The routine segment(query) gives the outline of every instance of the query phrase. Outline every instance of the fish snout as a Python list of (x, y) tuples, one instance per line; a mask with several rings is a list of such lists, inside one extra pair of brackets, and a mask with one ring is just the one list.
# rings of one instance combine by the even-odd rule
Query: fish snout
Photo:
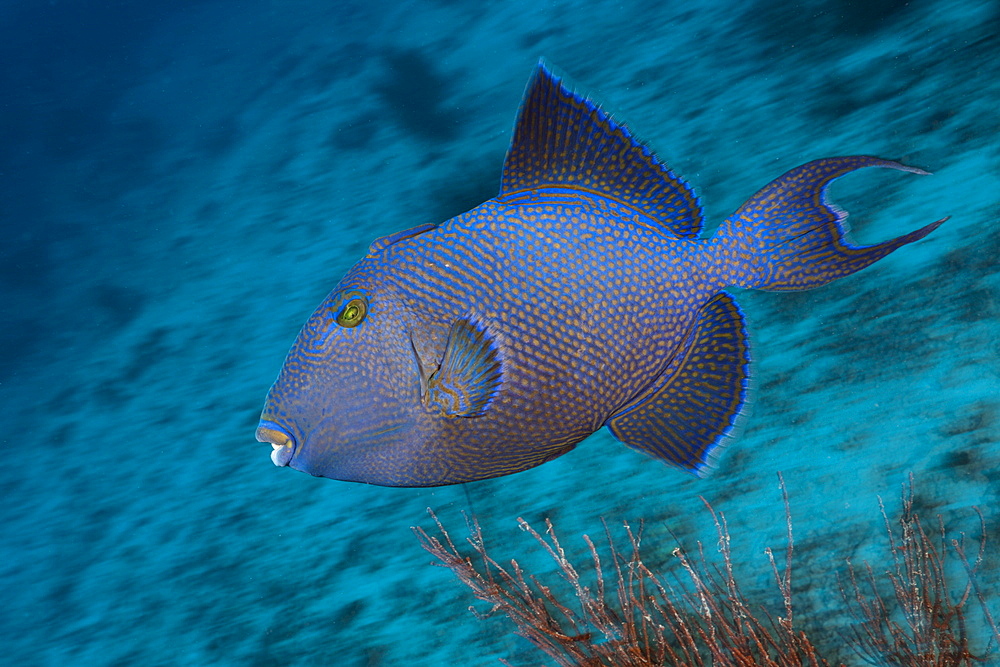
[(295, 449), (295, 441), (293, 437), (276, 424), (269, 422), (262, 422), (256, 431), (256, 439), (261, 442), (266, 442), (272, 445), (271, 461), (278, 467), (288, 466), (293, 456)]

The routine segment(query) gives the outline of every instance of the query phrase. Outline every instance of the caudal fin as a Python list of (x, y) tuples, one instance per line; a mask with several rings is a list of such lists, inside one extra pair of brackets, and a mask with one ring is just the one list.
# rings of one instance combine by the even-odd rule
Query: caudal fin
[(762, 189), (723, 223), (712, 242), (716, 250), (714, 254), (726, 283), (737, 287), (777, 291), (804, 290), (820, 286), (863, 269), (904, 245), (925, 237), (948, 218), (942, 219), (903, 236), (872, 246), (856, 246), (849, 241), (844, 211), (827, 201), (826, 192), (831, 181), (852, 171), (866, 167), (883, 167), (924, 175), (928, 172), (892, 161), (869, 156), (851, 156), (816, 160), (791, 170)]

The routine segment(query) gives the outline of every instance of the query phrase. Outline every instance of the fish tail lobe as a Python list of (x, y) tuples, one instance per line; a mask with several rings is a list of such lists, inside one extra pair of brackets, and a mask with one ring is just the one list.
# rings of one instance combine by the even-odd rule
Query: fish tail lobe
[(849, 156), (816, 160), (793, 169), (764, 187), (722, 224), (713, 240), (713, 259), (725, 283), (743, 288), (777, 291), (791, 291), (815, 288), (865, 268), (902, 246), (923, 238), (944, 222), (944, 218), (907, 234), (875, 245), (859, 246), (850, 241), (845, 212), (827, 200), (827, 189), (832, 181), (850, 172), (866, 167), (889, 168), (924, 175), (928, 172), (892, 161), (870, 156)]

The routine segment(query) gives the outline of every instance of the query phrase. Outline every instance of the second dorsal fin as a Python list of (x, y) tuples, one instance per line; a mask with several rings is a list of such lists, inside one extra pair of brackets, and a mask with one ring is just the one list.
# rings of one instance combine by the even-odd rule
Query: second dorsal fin
[(518, 190), (554, 185), (569, 185), (589, 189), (614, 198), (642, 211), (680, 238), (696, 238), (702, 229), (702, 211), (697, 197), (691, 187), (661, 163), (651, 150), (632, 136), (628, 129), (591, 101), (571, 91), (543, 63), (539, 63), (526, 91), (503, 169), (501, 195)]

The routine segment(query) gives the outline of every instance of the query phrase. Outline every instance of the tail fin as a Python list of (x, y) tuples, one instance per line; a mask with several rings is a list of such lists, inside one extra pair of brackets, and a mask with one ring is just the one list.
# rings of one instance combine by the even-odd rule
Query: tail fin
[(725, 283), (738, 287), (776, 291), (804, 290), (820, 286), (863, 269), (904, 245), (921, 239), (948, 219), (942, 219), (903, 236), (872, 246), (856, 246), (849, 242), (845, 212), (827, 201), (826, 190), (832, 180), (863, 167), (883, 167), (925, 175), (929, 172), (867, 155), (816, 160), (791, 170), (762, 189), (725, 221), (712, 241)]

